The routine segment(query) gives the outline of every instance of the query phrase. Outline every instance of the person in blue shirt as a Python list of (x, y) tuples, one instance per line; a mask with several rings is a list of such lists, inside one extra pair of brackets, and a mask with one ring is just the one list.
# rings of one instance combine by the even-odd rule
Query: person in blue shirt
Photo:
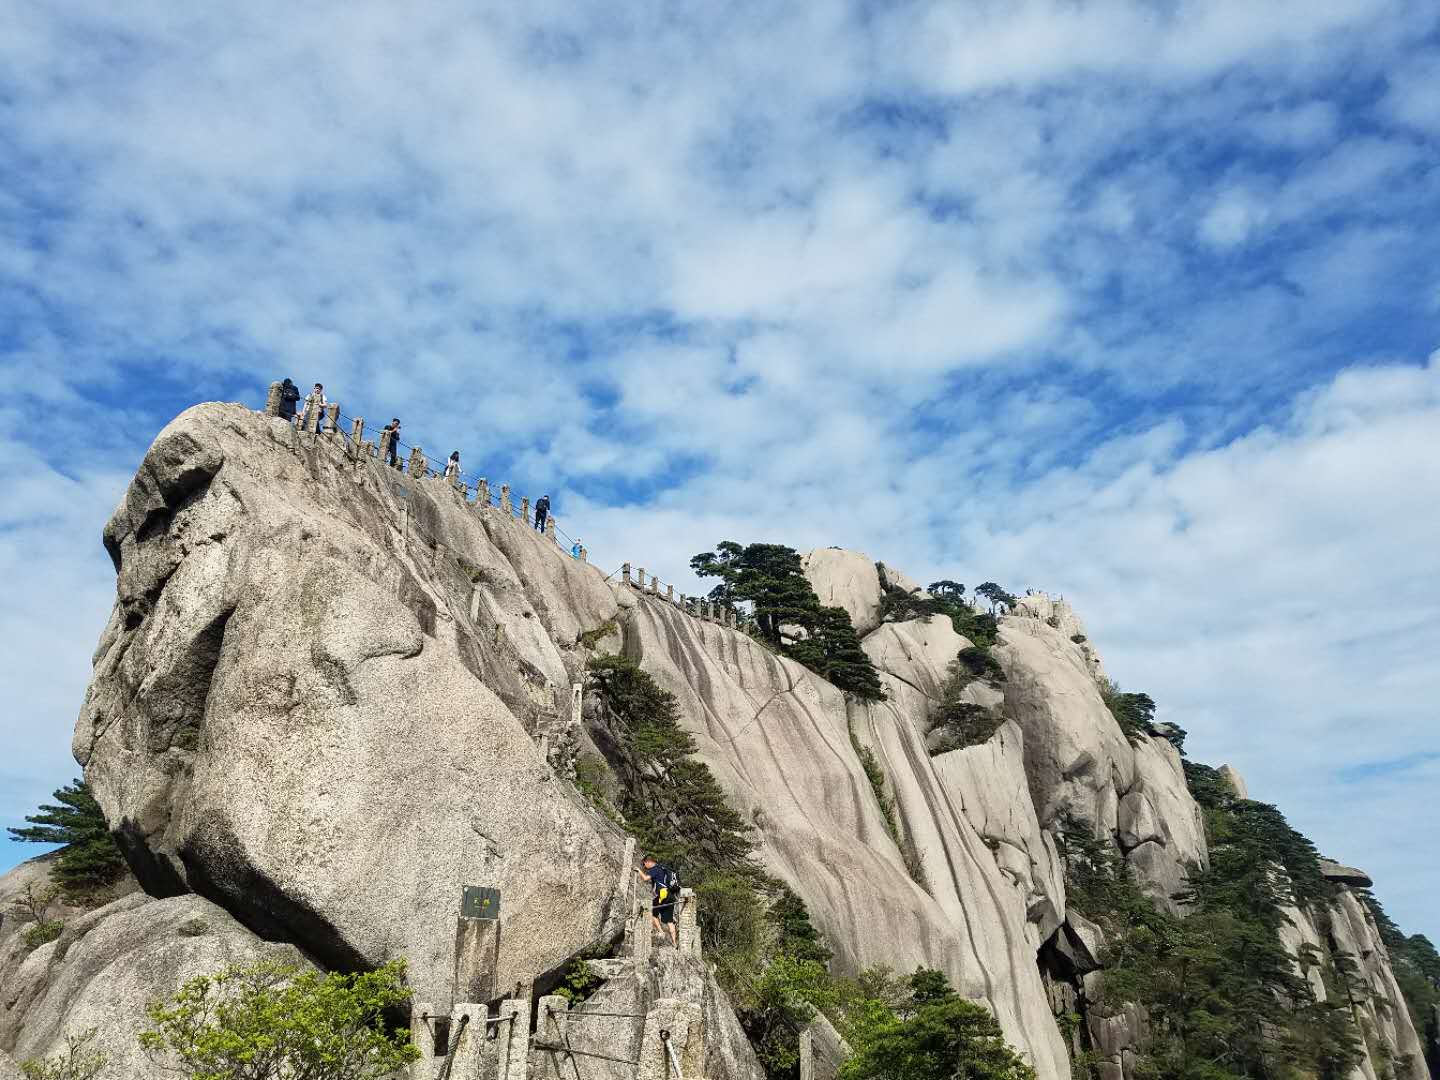
[(635, 872), (652, 886), (652, 925), (668, 935), (673, 946), (678, 947), (678, 930), (675, 920), (675, 910), (679, 900), (679, 880), (674, 871), (647, 855), (642, 861), (642, 867)]
[(581, 541), (577, 538), (573, 544), (571, 550), (572, 557), (578, 560), (581, 556), (581, 552), (582, 548)]

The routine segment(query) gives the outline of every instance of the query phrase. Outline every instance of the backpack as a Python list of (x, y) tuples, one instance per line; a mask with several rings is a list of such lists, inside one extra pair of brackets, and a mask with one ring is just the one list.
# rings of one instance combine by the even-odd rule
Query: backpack
[(664, 871), (660, 878), (659, 884), (668, 891), (671, 896), (677, 894), (681, 886), (680, 880), (677, 873), (672, 869), (667, 866)]

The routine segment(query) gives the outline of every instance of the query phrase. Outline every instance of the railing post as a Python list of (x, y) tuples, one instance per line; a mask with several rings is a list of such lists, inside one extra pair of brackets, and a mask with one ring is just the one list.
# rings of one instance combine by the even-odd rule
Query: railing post
[(636, 1080), (701, 1080), (704, 1074), (705, 1053), (701, 1004), (671, 998), (657, 1000), (645, 1017)]
[(532, 520), (530, 514), (530, 501), (528, 496), (522, 498), (521, 503), (520, 516), (523, 521), (528, 525), (532, 524)]
[(637, 568), (637, 580), (636, 587), (643, 593), (645, 585), (645, 572), (644, 568)]
[(583, 546), (581, 546), (579, 550), (579, 560), (582, 562), (588, 562), (588, 549)]
[(413, 478), (423, 477), (426, 471), (427, 461), (420, 447), (416, 446), (412, 448), (409, 460), (408, 473)]
[(484, 1062), (487, 1037), (488, 1008), (484, 1003), (460, 1003), (452, 1006), (450, 1029), (451, 1059), (449, 1075), (455, 1077), (479, 1077)]
[(622, 564), (622, 581), (627, 586), (631, 584), (631, 565), (627, 562)]
[(489, 507), (490, 499), (490, 494), (488, 480), (482, 477), (477, 480), (475, 503), (478, 508), (484, 509)]
[(363, 417), (357, 417), (352, 420), (352, 427), (350, 437), (352, 442), (358, 451), (363, 447), (364, 437), (365, 422)]
[(500, 508), (504, 514), (508, 516), (512, 514), (511, 495), (509, 483), (502, 483), (501, 488)]
[[(536, 1041), (552, 1045), (565, 1045), (565, 1017), (569, 1010), (569, 1001), (560, 995), (546, 995), (538, 1001)], [(567, 1074), (567, 1063), (561, 1055), (564, 1051), (537, 1048), (535, 1053), (536, 1067), (536, 1080), (564, 1080)]]
[(677, 918), (677, 934), (679, 951), (699, 955), (701, 950), (696, 895), (693, 889), (682, 888), (679, 895), (680, 903)]
[(386, 460), (395, 439), (395, 435), (392, 429), (386, 428), (382, 430), (378, 451), (378, 455), (383, 464)]
[(800, 1031), (799, 1042), (799, 1080), (814, 1080), (813, 1030), (808, 1025)]
[(527, 1056), (529, 1040), (529, 998), (511, 998), (501, 1002), (499, 1009), (497, 1068), (497, 1080), (527, 1080)]
[(434, 1042), (432, 1020), (434, 1005), (429, 1002), (413, 1002), (411, 1008), (411, 1039), (420, 1056), (410, 1065), (410, 1075), (413, 1080), (430, 1080), (434, 1072)]
[(332, 402), (326, 406), (325, 430), (331, 433), (338, 432), (339, 415), (340, 405), (338, 402)]
[(547, 516), (544, 532), (546, 536), (553, 540), (556, 538), (556, 521), (554, 516)]
[(667, 585), (666, 596), (667, 602), (674, 603), (674, 585)]
[(271, 416), (279, 416), (281, 412), (281, 399), (283, 383), (279, 381), (270, 383), (264, 410), (265, 414)]

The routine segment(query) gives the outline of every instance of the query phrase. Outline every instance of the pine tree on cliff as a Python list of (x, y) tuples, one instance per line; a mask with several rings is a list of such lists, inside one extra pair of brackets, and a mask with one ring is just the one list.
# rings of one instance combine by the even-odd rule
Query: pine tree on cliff
[(819, 601), (804, 574), (800, 556), (794, 549), (779, 544), (759, 543), (742, 546), (732, 541), (722, 541), (713, 552), (704, 552), (693, 557), (689, 563), (699, 577), (720, 577), (720, 583), (709, 594), (710, 600), (729, 605), (744, 601), (753, 604), (752, 614), (764, 638), (777, 649), (782, 645), (782, 625), (802, 626), (819, 609)]
[(842, 607), (819, 607), (817, 614), (808, 616), (803, 624), (810, 635), (790, 645), (785, 651), (789, 656), (825, 678), (838, 688), (865, 700), (879, 700), (885, 697), (878, 675), (868, 655), (864, 652), (847, 612)]
[(110, 833), (101, 809), (83, 780), (78, 779), (52, 793), (57, 804), (41, 804), (38, 813), (25, 817), (31, 826), (7, 829), (15, 839), (28, 842), (65, 845), (56, 862), (54, 876), (72, 900), (114, 883), (125, 871), (124, 861)]
[(719, 577), (720, 583), (709, 594), (710, 599), (725, 604), (748, 602), (762, 638), (775, 650), (805, 665), (840, 689), (867, 700), (883, 699), (884, 693), (872, 663), (863, 650), (847, 612), (840, 607), (823, 607), (804, 573), (800, 553), (784, 545), (765, 543), (742, 545), (724, 540), (712, 551), (695, 555), (689, 563), (699, 577)]

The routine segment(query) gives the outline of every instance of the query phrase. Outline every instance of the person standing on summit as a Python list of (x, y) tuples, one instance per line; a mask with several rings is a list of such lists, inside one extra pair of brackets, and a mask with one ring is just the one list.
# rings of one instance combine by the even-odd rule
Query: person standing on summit
[(280, 416), (289, 422), (294, 423), (296, 418), (297, 406), (300, 396), (298, 388), (288, 376), (283, 380), (280, 397)]
[(306, 398), (304, 418), (308, 422), (313, 410), (318, 419), (316, 421), (316, 431), (323, 430), (325, 421), (324, 413), (327, 403), (322, 384), (316, 383), (313, 389)]
[(398, 447), (401, 425), (398, 418), (393, 418), (391, 422), (382, 430), (390, 433), (390, 437), (386, 451), (385, 463), (399, 469), (398, 454)]
[(536, 530), (543, 533), (545, 529), (550, 507), (550, 500), (548, 494), (544, 494), (537, 502), (535, 506), (535, 517), (534, 526)]

